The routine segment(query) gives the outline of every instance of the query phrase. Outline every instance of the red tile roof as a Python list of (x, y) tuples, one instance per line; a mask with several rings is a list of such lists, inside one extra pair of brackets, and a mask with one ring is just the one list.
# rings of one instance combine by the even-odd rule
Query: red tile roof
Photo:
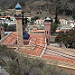
[[(60, 52), (58, 52), (59, 51), (59, 49), (54, 47), (54, 48), (53, 47), (52, 48), (50, 47), (48, 48), (48, 50), (46, 49), (46, 51), (44, 52), (44, 54), (43, 54), (43, 58), (45, 58), (45, 59), (54, 59), (54, 60), (62, 61), (63, 62), (75, 63), (75, 58), (70, 56), (70, 55), (74, 56), (73, 52), (70, 53), (69, 51), (67, 52), (65, 50), (62, 49), (62, 50), (60, 49)], [(18, 51), (20, 52), (26, 53), (32, 55), (40, 56), (44, 48), (45, 45), (45, 37), (44, 37), (44, 34), (30, 34), (30, 44), (31, 46), (34, 46), (34, 49), (29, 50), (29, 49), (23, 49), (23, 48), (20, 48)], [(17, 40), (17, 33), (15, 32), (10, 33), (10, 35), (1, 42), (2, 45), (12, 45)], [(62, 56), (62, 54), (65, 55), (68, 57)], [(53, 50), (50, 52), (50, 50)], [(71, 59), (69, 57), (71, 57)], [(47, 52), (47, 51), (49, 51)], [(61, 53), (59, 54), (59, 53)], [(72, 59), (74, 59), (72, 60)]]
[(10, 33), (10, 35), (0, 43), (3, 45), (12, 45), (17, 39), (17, 33), (15, 32), (11, 32), (13, 33)]
[[(58, 61), (67, 62), (67, 63), (75, 63), (75, 54), (73, 50), (70, 51), (69, 49), (66, 49), (66, 48), (64, 49), (63, 48), (51, 47), (51, 46), (47, 46), (47, 49), (45, 51), (43, 55), (43, 58), (45, 58), (45, 59), (53, 59)], [(66, 49), (66, 50), (65, 50)]]
[(37, 45), (34, 50), (29, 50), (23, 49), (19, 49), (19, 53), (20, 52), (26, 53), (32, 55), (40, 56), (43, 49), (43, 47), (38, 45)]
[(75, 63), (75, 60), (71, 60), (71, 59), (59, 56), (49, 55), (44, 54), (43, 57), (44, 58), (50, 60), (48, 59), (52, 59), (64, 62), (71, 63)]
[(46, 31), (44, 30), (35, 30), (34, 32), (34, 28), (32, 31), (31, 29), (31, 32), (36, 33), (44, 33)]
[(44, 34), (32, 34), (30, 35), (31, 41), (31, 45), (33, 43), (37, 45), (44, 45), (45, 43), (45, 41)]
[(36, 46), (35, 45), (37, 46), (33, 49), (35, 50), (29, 50), (23, 49), (19, 49), (20, 52), (24, 52), (28, 54), (39, 56), (40, 56), (44, 48), (43, 45), (44, 47), (45, 43), (44, 34), (31, 34), (30, 37), (30, 41), (31, 39), (30, 45)]
[[(31, 45), (35, 47), (35, 48), (31, 50), (25, 49), (20, 48), (19, 50), (20, 52), (24, 52), (28, 54), (40, 56), (43, 49), (44, 49), (43, 46), (45, 45), (45, 41), (44, 34), (30, 34), (30, 42), (31, 40), (30, 45)], [(13, 45), (13, 44), (17, 39), (17, 33), (15, 32), (11, 32), (13, 33), (9, 33), (11, 34), (0, 43), (3, 45), (9, 45), (7, 46)]]
[(37, 25), (33, 25), (33, 27), (37, 27)]

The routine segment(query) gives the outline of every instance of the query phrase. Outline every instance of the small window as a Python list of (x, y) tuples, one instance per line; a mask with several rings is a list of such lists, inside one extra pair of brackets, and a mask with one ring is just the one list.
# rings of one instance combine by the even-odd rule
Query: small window
[(48, 30), (47, 33), (48, 35)]
[(1, 34), (0, 36), (0, 41), (1, 39)]
[(2, 31), (2, 28), (1, 29)]

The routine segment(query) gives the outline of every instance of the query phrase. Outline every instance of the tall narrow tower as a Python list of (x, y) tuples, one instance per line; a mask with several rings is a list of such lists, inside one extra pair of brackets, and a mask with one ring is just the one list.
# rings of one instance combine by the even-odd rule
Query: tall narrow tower
[(47, 17), (44, 22), (45, 28), (45, 34), (47, 45), (51, 44), (50, 43), (50, 37), (51, 25), (51, 19), (48, 17)]
[(17, 43), (18, 47), (22, 47), (23, 45), (23, 34), (22, 21), (21, 8), (20, 4), (18, 2), (15, 8), (16, 8), (16, 16), (15, 14), (16, 21), (16, 25), (17, 37)]
[(4, 33), (4, 27), (2, 23), (0, 23), (0, 39), (2, 39), (3, 38), (5, 34)]

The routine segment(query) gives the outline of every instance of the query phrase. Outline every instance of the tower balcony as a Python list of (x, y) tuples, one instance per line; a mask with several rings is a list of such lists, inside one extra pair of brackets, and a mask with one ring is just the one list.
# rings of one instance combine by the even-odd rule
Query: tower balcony
[(22, 18), (22, 15), (20, 14), (16, 14), (13, 16), (17, 19)]

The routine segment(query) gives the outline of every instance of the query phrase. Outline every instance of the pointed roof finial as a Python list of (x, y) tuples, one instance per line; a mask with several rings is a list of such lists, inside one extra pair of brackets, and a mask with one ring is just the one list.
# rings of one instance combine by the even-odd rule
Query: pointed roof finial
[(15, 8), (17, 9), (15, 10), (20, 10), (21, 8), (21, 6), (18, 1), (17, 4)]
[(45, 20), (51, 21), (51, 20), (48, 16)]

